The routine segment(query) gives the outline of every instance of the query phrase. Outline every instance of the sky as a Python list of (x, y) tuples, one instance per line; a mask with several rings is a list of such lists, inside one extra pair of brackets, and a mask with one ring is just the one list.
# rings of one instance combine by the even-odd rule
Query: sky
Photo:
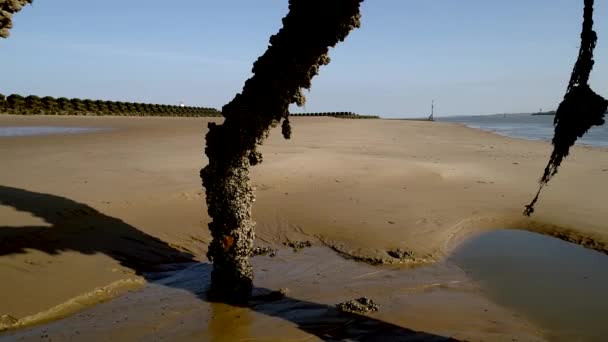
[[(292, 112), (347, 111), (391, 117), (417, 117), (429, 115), (431, 100), (435, 100), (435, 116), (530, 112), (555, 109), (562, 98), (578, 52), (583, 0), (521, 0), (499, 1), (475, 0), (365, 0), (362, 6), (362, 27), (354, 31), (330, 52), (331, 65), (322, 67), (309, 92), (305, 108), (291, 107)], [(0, 94), (12, 94), (86, 98), (135, 102), (177, 104), (182, 101), (187, 105), (219, 108), (240, 92), (245, 80), (251, 76), (251, 65), (268, 47), (268, 38), (279, 30), (282, 18), (287, 12), (288, 0), (180, 0), (103, 0), (38, 0), (14, 16), (14, 27), (8, 40), (0, 40)], [(600, 95), (608, 95), (608, 1), (596, 1), (596, 30), (599, 36), (592, 86)]]

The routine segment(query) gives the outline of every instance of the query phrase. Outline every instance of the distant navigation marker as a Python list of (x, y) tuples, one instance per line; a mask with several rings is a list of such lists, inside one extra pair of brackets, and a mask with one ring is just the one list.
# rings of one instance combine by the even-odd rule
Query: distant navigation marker
[(429, 117), (428, 118), (429, 121), (434, 121), (434, 100), (432, 100), (431, 109), (431, 113)]

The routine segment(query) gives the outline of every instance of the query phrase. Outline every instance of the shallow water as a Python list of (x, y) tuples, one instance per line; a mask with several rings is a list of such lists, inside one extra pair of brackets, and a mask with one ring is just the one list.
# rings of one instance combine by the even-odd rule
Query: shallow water
[(608, 256), (571, 243), (527, 231), (507, 230), (498, 230), (482, 234), (466, 242), (455, 251), (449, 260), (459, 266), (478, 282), (483, 290), (498, 303), (523, 314), (534, 323), (545, 330), (550, 340), (571, 341), (605, 341), (608, 335)]
[[(483, 297), (458, 267), (442, 264), (408, 270), (391, 267), (376, 267), (341, 258), (327, 248), (313, 247), (297, 252), (283, 249), (279, 250), (276, 257), (263, 256), (255, 257), (253, 261), (256, 274), (254, 296), (247, 306), (235, 306), (211, 301), (206, 297), (211, 267), (208, 263), (192, 264), (187, 268), (155, 275), (159, 278), (145, 286), (142, 290), (126, 294), (111, 301), (88, 308), (72, 316), (47, 324), (0, 334), (0, 340), (37, 341), (41, 339), (101, 341), (115, 340), (222, 341), (451, 341), (462, 339), (473, 341), (541, 341), (534, 327)], [(366, 295), (380, 306), (380, 310), (368, 315), (344, 314), (335, 310), (335, 304)], [(287, 290), (287, 296), (276, 298), (260, 296), (282, 288)]]
[(11, 126), (7, 127), (0, 127), (0, 137), (27, 136), (43, 135), (60, 134), (68, 134), (89, 133), (93, 132), (102, 131), (102, 128), (80, 127), (73, 127), (51, 126)]

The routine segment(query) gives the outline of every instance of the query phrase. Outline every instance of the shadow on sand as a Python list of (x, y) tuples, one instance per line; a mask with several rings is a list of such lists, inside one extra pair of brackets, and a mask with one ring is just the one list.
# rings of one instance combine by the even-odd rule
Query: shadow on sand
[[(74, 251), (85, 254), (103, 253), (117, 260), (123, 265), (130, 268), (150, 281), (156, 282), (165, 286), (183, 289), (193, 292), (203, 301), (214, 302), (206, 296), (212, 265), (195, 261), (192, 255), (178, 250), (158, 239), (141, 231), (119, 219), (107, 216), (91, 207), (60, 196), (33, 192), (22, 189), (0, 186), (0, 205), (9, 206), (19, 211), (28, 212), (42, 219), (52, 226), (29, 226), (21, 227), (3, 226), (0, 217), (0, 256), (22, 253), (27, 253), (26, 249), (34, 249), (51, 254), (57, 254), (64, 251)], [(297, 325), (299, 329), (325, 340), (386, 341), (457, 341), (451, 338), (415, 331), (362, 315), (339, 312), (332, 306), (310, 302), (284, 296), (275, 296), (272, 290), (260, 288), (255, 288), (253, 297), (245, 307), (262, 314), (283, 319)], [(195, 286), (186, 282), (163, 279), (162, 273), (154, 272), (165, 269), (168, 264), (181, 264), (185, 268), (195, 267), (200, 276), (200, 283)]]

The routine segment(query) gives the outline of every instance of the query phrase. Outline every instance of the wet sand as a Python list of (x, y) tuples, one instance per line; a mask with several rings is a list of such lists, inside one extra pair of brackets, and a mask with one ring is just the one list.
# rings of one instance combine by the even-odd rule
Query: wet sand
[[(258, 192), (254, 209), (259, 243), (277, 246), (290, 239), (306, 239), (349, 256), (371, 260), (392, 260), (387, 251), (399, 248), (412, 252), (416, 261), (442, 260), (454, 247), (475, 232), (500, 228), (530, 229), (606, 251), (608, 244), (607, 215), (603, 199), (608, 189), (608, 150), (577, 146), (551, 185), (545, 190), (532, 220), (520, 215), (536, 190), (536, 184), (550, 152), (550, 144), (507, 138), (453, 124), (386, 120), (346, 120), (327, 118), (293, 118), (293, 140), (284, 141), (276, 129), (262, 149), (265, 161), (251, 172)], [(6, 326), (60, 317), (143, 284), (157, 264), (183, 261), (205, 262), (204, 253), (209, 240), (208, 219), (197, 171), (204, 165), (203, 140), (207, 119), (94, 117), (26, 117), (0, 116), (0, 125), (112, 128), (100, 133), (0, 138), (0, 265), (2, 298), (0, 313)], [(386, 311), (397, 316), (396, 325), (443, 336), (470, 336), (453, 327), (476, 316), (468, 311), (491, 302), (478, 291), (469, 291), (460, 298), (446, 290), (453, 299), (448, 306), (455, 311), (444, 319), (418, 319), (418, 324), (406, 307)], [(508, 332), (529, 331), (528, 323), (520, 319), (508, 327), (493, 327), (489, 320), (481, 320), (478, 331), (497, 331), (508, 337)], [(323, 299), (303, 289), (293, 298), (317, 303)], [(326, 304), (340, 302), (339, 291), (324, 298)], [(282, 275), (270, 272), (278, 277), (264, 286), (275, 289)], [(417, 295), (421, 307), (438, 305)], [(85, 304), (64, 304), (81, 295)], [(513, 314), (501, 308), (500, 323)], [(329, 272), (328, 277), (341, 278), (340, 272)], [(377, 293), (396, 291), (388, 285)], [(404, 270), (404, 277), (418, 277)], [(265, 277), (258, 271), (258, 282)], [(320, 256), (316, 264), (327, 260)], [(111, 284), (115, 286), (94, 292)], [(358, 267), (371, 267), (357, 262)]]
[[(208, 286), (211, 267), (208, 263), (191, 264), (186, 269), (161, 275), (165, 277), (150, 284), (140, 291), (129, 293), (114, 300), (80, 312), (66, 319), (42, 326), (8, 333), (3, 337), (35, 342), (40, 339), (102, 341), (112, 339), (125, 340), (234, 341), (308, 341), (331, 340), (384, 341), (443, 341), (470, 340), (512, 341), (514, 337), (521, 341), (542, 341), (539, 332), (520, 317), (477, 295), (478, 289), (459, 269), (443, 265), (419, 268), (407, 272), (392, 268), (371, 266), (343, 259), (324, 247), (313, 247), (297, 252), (287, 249), (279, 250), (276, 257), (261, 256), (253, 257), (257, 276), (254, 297), (246, 308), (211, 302), (204, 294)], [(379, 312), (366, 315), (337, 313), (334, 304), (363, 296), (371, 297), (380, 307)], [(285, 297), (267, 296), (272, 290), (285, 289)]]

